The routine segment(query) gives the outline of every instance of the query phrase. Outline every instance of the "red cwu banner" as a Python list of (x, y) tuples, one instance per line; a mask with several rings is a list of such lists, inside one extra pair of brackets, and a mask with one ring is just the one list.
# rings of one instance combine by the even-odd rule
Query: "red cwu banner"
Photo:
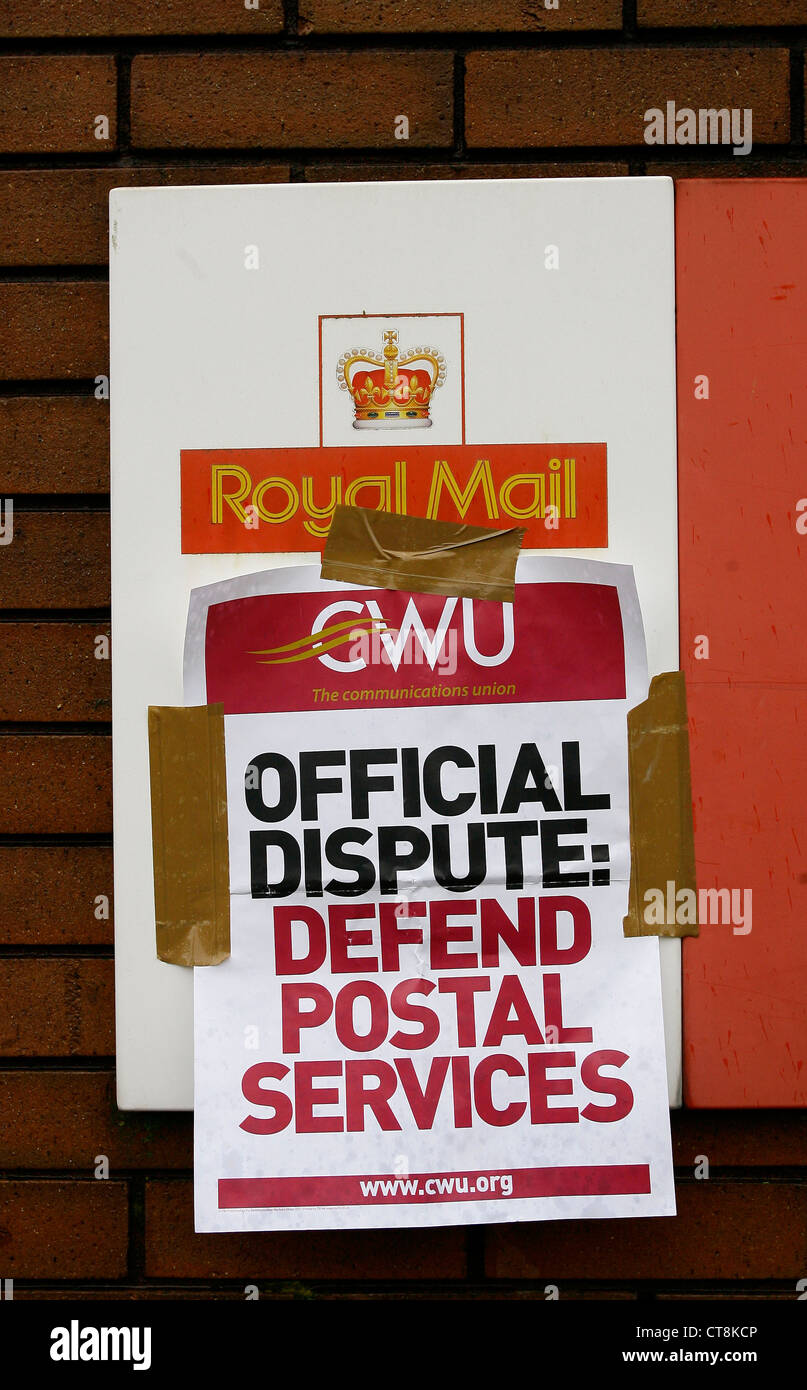
[(611, 585), (562, 583), (516, 584), (514, 605), (376, 589), (323, 593), (263, 594), (212, 605), (208, 611), (205, 650), (208, 702), (223, 704), (225, 714), (400, 705), (514, 703), (625, 698), (624, 650), (618, 590)]

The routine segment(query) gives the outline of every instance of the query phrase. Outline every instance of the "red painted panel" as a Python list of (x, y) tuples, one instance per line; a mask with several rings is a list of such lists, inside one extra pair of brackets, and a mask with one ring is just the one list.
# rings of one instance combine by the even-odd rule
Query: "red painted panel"
[(681, 663), (688, 682), (698, 887), (735, 889), (734, 902), (714, 902), (699, 939), (684, 943), (684, 1103), (696, 1107), (804, 1106), (807, 1102), (807, 645), (800, 639), (807, 626), (807, 500), (807, 423), (807, 180), (679, 181), (676, 204), (678, 355), (680, 625)]

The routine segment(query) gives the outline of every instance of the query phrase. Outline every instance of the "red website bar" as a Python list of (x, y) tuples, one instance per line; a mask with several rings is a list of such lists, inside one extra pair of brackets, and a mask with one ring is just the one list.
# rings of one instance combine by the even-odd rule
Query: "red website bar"
[(403, 1176), (371, 1175), (219, 1179), (218, 1209), (334, 1206), (484, 1200), (508, 1200), (542, 1197), (650, 1194), (650, 1167), (644, 1164), (511, 1169), (496, 1172), (426, 1173)]

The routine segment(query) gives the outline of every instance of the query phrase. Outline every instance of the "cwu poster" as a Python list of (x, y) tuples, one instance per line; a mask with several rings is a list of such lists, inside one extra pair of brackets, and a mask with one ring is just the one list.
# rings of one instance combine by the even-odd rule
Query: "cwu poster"
[(631, 568), (597, 561), (520, 556), (513, 605), (324, 583), (316, 566), (281, 568), (207, 585), (192, 592), (185, 648), (185, 702), (224, 706), (231, 890), (231, 957), (218, 967), (195, 969), (195, 1200), (198, 1231), (316, 1229), (663, 1215), (675, 1212), (657, 939), (622, 937), (630, 868), (626, 711), (647, 696), (647, 665), (641, 617)]

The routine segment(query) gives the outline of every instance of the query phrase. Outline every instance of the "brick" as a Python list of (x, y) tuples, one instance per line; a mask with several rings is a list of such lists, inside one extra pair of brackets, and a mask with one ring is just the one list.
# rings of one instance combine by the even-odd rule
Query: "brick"
[(654, 1296), (660, 1302), (692, 1301), (695, 1296), (698, 1303), (722, 1302), (775, 1301), (792, 1303), (796, 1297), (796, 1291), (777, 1291), (770, 1288), (757, 1292), (744, 1289), (740, 1292), (729, 1289), (716, 1293), (699, 1290), (695, 1295), (690, 1291), (678, 1293), (672, 1292), (659, 1292)]
[(25, 958), (3, 957), (0, 961), (0, 1055), (10, 1057), (112, 1056), (114, 1050), (114, 970), (112, 961), (98, 958)]
[(802, 1275), (807, 1264), (807, 1188), (796, 1184), (724, 1183), (711, 1180), (677, 1186), (678, 1216), (662, 1218), (516, 1224), (488, 1229), (486, 1271), (493, 1278), (564, 1280), (716, 1280), (792, 1278)]
[(408, 164), (369, 163), (312, 164), (305, 168), (306, 182), (316, 183), (345, 181), (404, 180), (415, 181), (439, 179), (444, 180), (485, 179), (599, 177), (627, 177), (630, 171), (627, 163), (609, 162), (517, 164)]
[(257, 165), (248, 167), (228, 165), (199, 165), (193, 166), (52, 170), (8, 170), (0, 173), (0, 265), (20, 267), (39, 265), (78, 266), (102, 265), (108, 263), (108, 198), (110, 190), (117, 187), (178, 186), (213, 184), (256, 184), (288, 181), (288, 165)]
[(806, 16), (804, 0), (699, 0), (694, 6), (691, 0), (637, 0), (637, 21), (641, 27), (687, 27), (804, 25)]
[(13, 519), (13, 541), (0, 550), (0, 614), (3, 608), (91, 608), (108, 605), (110, 597), (109, 562), (109, 515), (104, 512), (27, 512), (15, 509)]
[(8, 283), (0, 285), (0, 373), (4, 379), (91, 378), (108, 371), (108, 287), (105, 283), (87, 282), (83, 283)]
[(260, 9), (247, 9), (242, 2), (222, 4), (220, 0), (195, 0), (192, 6), (185, 0), (162, 0), (156, 5), (153, 0), (72, 0), (66, 5), (63, 0), (39, 0), (34, 4), (20, 5), (19, 0), (0, 0), (0, 38), (46, 37), (121, 36), (202, 34), (225, 35), (280, 33), (283, 27), (283, 0), (260, 0)]
[(564, 49), (479, 52), (467, 55), (466, 130), (468, 147), (538, 147), (644, 145), (644, 112), (673, 100), (678, 108), (752, 108), (754, 142), (785, 143), (789, 140), (789, 54), (785, 49), (707, 48), (623, 48), (615, 50)]
[[(70, 152), (102, 154), (114, 151), (116, 143), (117, 82), (115, 60), (107, 56), (0, 56), (0, 153), (30, 153)], [(96, 139), (94, 120), (100, 114), (108, 118), (109, 139)]]
[(383, 53), (294, 52), (210, 53), (194, 55), (147, 55), (134, 58), (131, 77), (132, 141), (136, 147), (246, 148), (335, 147), (396, 148), (394, 127), (397, 114), (407, 114), (411, 126), (407, 148), (452, 144), (453, 64), (449, 54), (424, 51)]
[(127, 1273), (128, 1228), (127, 1183), (110, 1180), (75, 1181), (20, 1180), (0, 1182), (0, 1265), (4, 1277), (19, 1279), (117, 1279)]
[(17, 1070), (0, 1072), (0, 1112), (4, 1116), (0, 1133), (0, 1169), (72, 1169), (92, 1176), (96, 1155), (107, 1156), (112, 1179), (123, 1169), (192, 1168), (192, 1116), (163, 1113), (148, 1115), (118, 1111), (115, 1101), (115, 1086), (113, 1073)]
[[(75, 1301), (180, 1301), (219, 1302), (223, 1301), (244, 1302), (244, 1293), (242, 1289), (225, 1289), (218, 1285), (213, 1285), (191, 1288), (180, 1285), (176, 1286), (152, 1284), (144, 1285), (117, 1284), (104, 1286), (94, 1285), (83, 1287), (76, 1285), (38, 1285), (27, 1287), (18, 1283), (14, 1289), (14, 1302), (63, 1300), (68, 1296), (71, 1303)], [(272, 1294), (261, 1290), (261, 1299), (291, 1300), (298, 1296), (293, 1291), (282, 1294)]]
[(74, 833), (105, 834), (111, 832), (111, 740), (106, 736), (56, 735), (1, 735), (0, 740), (0, 765), (3, 769), (3, 797), (0, 806), (0, 834), (63, 834)]
[[(547, 1296), (542, 1288), (519, 1288), (512, 1285), (500, 1286), (485, 1284), (475, 1287), (463, 1286), (442, 1288), (437, 1296), (433, 1291), (414, 1287), (393, 1293), (382, 1291), (316, 1290), (316, 1300), (331, 1301), (367, 1301), (376, 1302), (381, 1300), (432, 1301), (437, 1297), (442, 1301), (518, 1301), (547, 1302)], [(564, 1286), (562, 1293), (563, 1301), (635, 1301), (637, 1295), (631, 1291), (609, 1289), (599, 1287), (595, 1290), (576, 1290)]]
[[(474, 1288), (464, 1284), (457, 1286), (443, 1284), (439, 1292), (414, 1286), (355, 1291), (346, 1287), (339, 1289), (319, 1286), (314, 1289), (297, 1281), (284, 1281), (278, 1284), (261, 1281), (256, 1281), (261, 1301), (293, 1301), (314, 1299), (318, 1302), (370, 1302), (475, 1301), (545, 1301), (543, 1290), (484, 1285)], [(69, 1294), (70, 1300), (129, 1301), (157, 1300), (208, 1301), (244, 1301), (244, 1290), (211, 1283), (198, 1287), (151, 1283), (144, 1286), (130, 1285), (94, 1286), (83, 1289), (79, 1286), (14, 1286), (14, 1302), (62, 1299)], [(634, 1301), (637, 1295), (625, 1291), (603, 1290), (579, 1292), (563, 1288), (564, 1301)]]
[(807, 1112), (797, 1110), (785, 1111), (698, 1111), (682, 1109), (671, 1114), (674, 1164), (694, 1170), (697, 1155), (706, 1155), (711, 1167), (760, 1167), (807, 1166)]
[(95, 642), (98, 635), (110, 635), (109, 625), (102, 623), (0, 623), (0, 721), (108, 721), (111, 717), (111, 660), (95, 658)]
[(461, 1228), (230, 1234), (194, 1234), (192, 1184), (188, 1181), (152, 1180), (147, 1183), (146, 1212), (146, 1275), (155, 1278), (338, 1279), (455, 1279), (465, 1277), (465, 1235)]
[[(113, 938), (112, 908), (113, 900), (112, 850), (103, 846), (32, 846), (0, 845), (0, 943), (16, 946), (59, 945), (109, 945)], [(105, 895), (110, 903), (110, 915), (107, 919), (95, 917), (95, 898)]]
[(444, 0), (437, 6), (430, 0), (409, 0), (404, 7), (395, 0), (371, 0), (361, 5), (346, 5), (343, 0), (301, 0), (299, 29), (304, 35), (342, 33), (377, 33), (382, 40), (388, 35), (406, 36), (426, 32), (483, 32), (490, 33), (513, 32), (536, 33), (550, 31), (622, 29), (622, 0), (565, 0), (555, 9), (546, 9), (542, 0), (532, 4), (511, 0), (491, 0), (484, 4), (468, 4), (468, 0)]
[(776, 178), (807, 178), (807, 160), (757, 159), (742, 157), (733, 157), (731, 149), (726, 147), (723, 158), (697, 163), (655, 160), (645, 162), (645, 174), (651, 176), (665, 175), (677, 179), (690, 179), (703, 178), (708, 179), (745, 177), (753, 179)]
[(101, 494), (109, 492), (109, 415), (107, 402), (88, 397), (11, 397), (0, 400), (0, 456), (3, 466), (3, 491), (7, 494)]

